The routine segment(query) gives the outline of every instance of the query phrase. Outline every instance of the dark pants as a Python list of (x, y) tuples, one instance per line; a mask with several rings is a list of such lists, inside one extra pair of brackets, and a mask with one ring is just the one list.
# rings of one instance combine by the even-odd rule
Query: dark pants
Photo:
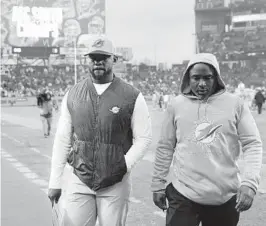
[(166, 196), (168, 201), (169, 207), (167, 211), (166, 220), (166, 226), (198, 226), (201, 222), (203, 226), (236, 226), (239, 220), (239, 213), (235, 210), (236, 202), (236, 196), (232, 197), (229, 201), (224, 204), (216, 206), (204, 205), (198, 204), (192, 201), (185, 197), (176, 190), (171, 183), (167, 186), (166, 191)]
[(160, 109), (162, 108), (163, 104), (163, 102), (161, 101), (159, 101), (159, 105)]
[(258, 114), (261, 114), (262, 110), (262, 103), (257, 103), (258, 110)]

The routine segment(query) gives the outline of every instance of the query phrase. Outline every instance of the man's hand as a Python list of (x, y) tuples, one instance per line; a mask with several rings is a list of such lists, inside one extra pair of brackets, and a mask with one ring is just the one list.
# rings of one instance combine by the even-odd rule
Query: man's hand
[(48, 197), (50, 200), (52, 204), (52, 208), (55, 202), (56, 203), (57, 203), (61, 195), (62, 191), (61, 189), (49, 189), (48, 193)]
[(238, 212), (240, 212), (248, 210), (251, 206), (252, 205), (255, 194), (254, 190), (247, 186), (243, 185), (239, 188), (237, 195), (237, 201), (236, 199), (237, 204), (235, 208), (236, 208)]
[(153, 201), (156, 206), (163, 210), (163, 211), (167, 209), (166, 200), (166, 195), (164, 191), (160, 191), (158, 192), (154, 192), (153, 195)]

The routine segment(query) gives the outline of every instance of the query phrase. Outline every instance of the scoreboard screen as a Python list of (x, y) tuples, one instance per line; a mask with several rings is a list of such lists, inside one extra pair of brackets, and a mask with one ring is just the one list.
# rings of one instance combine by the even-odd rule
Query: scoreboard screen
[(29, 46), (33, 47), (46, 46), (70, 47), (73, 46), (73, 41), (76, 41), (77, 45), (84, 45), (87, 47), (87, 41), (92, 35), (101, 34), (105, 34), (106, 29), (105, 16), (105, 0), (1, 0), (1, 36), (2, 46), (19, 46), (24, 47)]

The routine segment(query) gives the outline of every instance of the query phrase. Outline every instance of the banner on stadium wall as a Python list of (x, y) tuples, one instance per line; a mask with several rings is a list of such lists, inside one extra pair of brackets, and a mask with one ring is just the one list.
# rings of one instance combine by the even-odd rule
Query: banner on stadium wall
[[(61, 47), (60, 50), (60, 54), (63, 55), (70, 56), (74, 56), (75, 50), (74, 48), (65, 47)], [(83, 56), (88, 53), (88, 48), (76, 48), (76, 54), (79, 56)]]
[(206, 32), (217, 33), (219, 28), (219, 26), (217, 22), (213, 21), (202, 21), (201, 24), (201, 30), (202, 32)]
[(150, 65), (149, 67), (151, 72), (156, 72), (157, 68), (157, 66), (155, 65)]
[(1, 47), (10, 46), (50, 46), (69, 47), (73, 46), (73, 41), (76, 41), (81, 47), (85, 47), (87, 44), (86, 40), (89, 35), (101, 34), (105, 34), (105, 0), (23, 0), (1, 0), (1, 32), (2, 36), (1, 43)]
[(266, 21), (266, 13), (260, 13), (262, 14), (257, 14), (245, 15), (241, 15), (233, 16), (232, 18), (232, 22), (235, 23), (244, 22), (259, 21)]
[(195, 9), (198, 10), (215, 9), (220, 8), (224, 8), (225, 6), (225, 0), (196, 0), (195, 3)]

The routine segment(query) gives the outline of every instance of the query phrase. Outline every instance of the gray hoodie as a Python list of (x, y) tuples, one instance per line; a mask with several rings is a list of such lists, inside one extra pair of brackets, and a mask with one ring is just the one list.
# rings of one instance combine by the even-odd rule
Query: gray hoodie
[[(253, 117), (249, 109), (240, 98), (231, 94), (226, 92), (225, 85), (220, 75), (219, 65), (214, 55), (210, 54), (196, 54), (190, 61), (182, 79), (181, 86), (181, 94), (174, 99), (169, 106), (166, 112), (162, 126), (161, 134), (156, 153), (152, 183), (152, 191), (157, 191), (165, 189), (166, 181), (171, 163), (173, 163), (170, 175), (170, 180), (178, 191), (191, 200), (200, 204), (219, 205), (228, 201), (232, 196), (236, 194), (240, 185), (247, 185), (256, 191), (258, 189), (262, 159), (262, 144), (258, 130)], [(213, 66), (217, 73), (218, 79), (218, 85), (215, 93), (209, 97), (206, 101), (202, 101), (192, 94), (188, 81), (188, 70), (196, 63), (206, 63)], [(243, 179), (241, 180), (237, 163), (241, 150), (243, 151), (246, 164)]]

